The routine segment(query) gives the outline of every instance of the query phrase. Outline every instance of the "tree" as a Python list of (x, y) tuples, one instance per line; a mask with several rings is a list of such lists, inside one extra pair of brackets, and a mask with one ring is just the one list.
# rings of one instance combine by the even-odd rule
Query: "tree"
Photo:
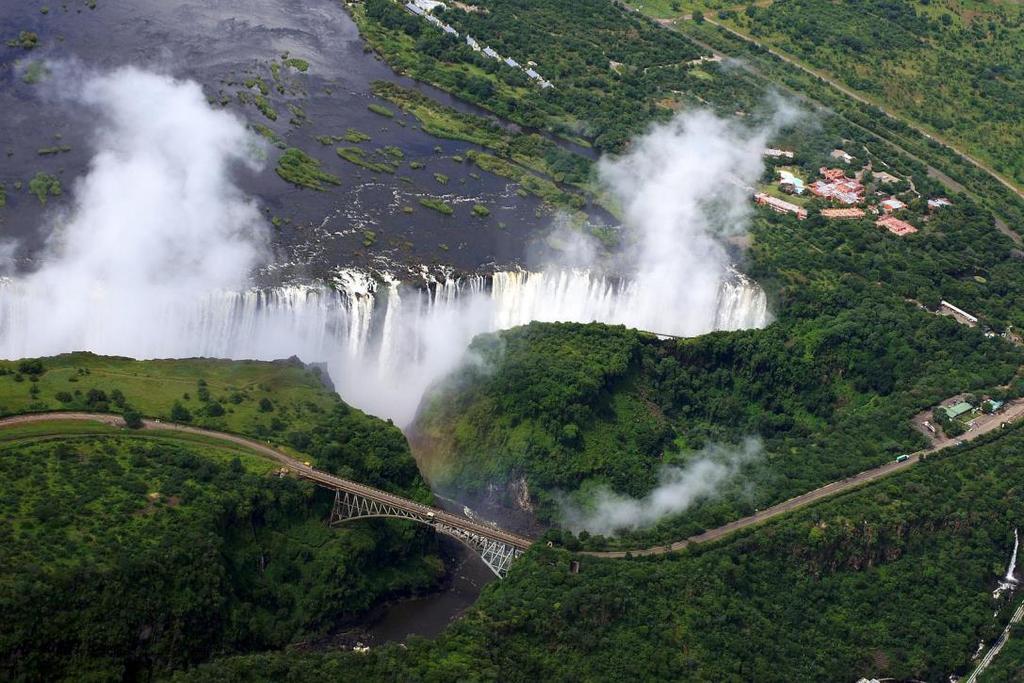
[(133, 408), (127, 407), (124, 412), (123, 416), (126, 426), (131, 429), (139, 429), (143, 427), (143, 421), (141, 413)]
[(32, 376), (37, 376), (42, 374), (45, 372), (45, 368), (40, 360), (36, 359), (31, 360), (25, 360), (20, 362), (18, 366), (18, 371), (21, 373)]
[(274, 407), (272, 401), (266, 397), (262, 397), (259, 402), (259, 410), (262, 412), (269, 412), (273, 411)]
[(699, 10), (694, 10), (692, 13), (692, 20), (696, 23), (703, 23), (704, 19), (703, 13)]
[(170, 419), (175, 422), (181, 422), (186, 423), (192, 421), (192, 416), (189, 410), (183, 405), (179, 401), (175, 401), (170, 411)]

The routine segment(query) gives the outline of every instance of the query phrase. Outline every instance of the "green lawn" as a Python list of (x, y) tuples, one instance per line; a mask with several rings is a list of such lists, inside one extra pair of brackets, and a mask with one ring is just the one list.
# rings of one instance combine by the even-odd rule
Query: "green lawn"
[[(338, 397), (324, 386), (316, 374), (298, 365), (283, 362), (235, 361), (199, 359), (139, 361), (123, 358), (104, 357), (86, 353), (74, 353), (41, 360), (43, 373), (19, 372), (20, 360), (0, 363), (0, 415), (59, 410), (123, 411), (114, 398), (115, 389), (123, 394), (125, 403), (147, 416), (169, 419), (172, 406), (177, 402), (190, 413), (194, 424), (234, 432), (262, 435), (275, 418), (293, 427), (310, 427), (320, 415), (339, 403)], [(103, 392), (106, 400), (90, 400), (91, 389)], [(206, 383), (205, 389), (199, 385), (200, 379)]]

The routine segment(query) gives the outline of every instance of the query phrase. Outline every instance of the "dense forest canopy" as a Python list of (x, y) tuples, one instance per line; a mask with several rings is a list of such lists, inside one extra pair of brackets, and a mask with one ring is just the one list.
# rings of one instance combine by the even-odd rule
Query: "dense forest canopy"
[[(461, 680), (663, 680), (732, 681), (855, 680), (861, 677), (936, 680), (967, 671), (978, 642), (995, 638), (1013, 609), (1012, 602), (993, 600), (991, 593), (1008, 562), (1024, 490), (1024, 471), (1016, 463), (1024, 438), (1017, 430), (985, 445), (965, 446), (898, 475), (709, 546), (651, 559), (602, 560), (538, 546), (513, 568), (509, 578), (485, 592), (477, 606), (436, 641), (374, 650), (366, 655), (318, 654), (273, 654), (222, 660), (178, 680), (306, 680), (316, 676), (349, 675), (378, 680), (426, 681)], [(568, 570), (572, 558), (581, 561), (578, 575)]]
[[(221, 444), (177, 441), (168, 436), (58, 421), (5, 429), (0, 442), (0, 544), (5, 550), (0, 576), (0, 608), (6, 621), (0, 640), (0, 671), (10, 680), (146, 679), (197, 664), (216, 654), (262, 650), (322, 636), (390, 595), (431, 588), (444, 572), (432, 534), (421, 526), (374, 520), (333, 530), (324, 524), (333, 498), (310, 483), (276, 476), (275, 463)], [(21, 409), (42, 410), (55, 406), (129, 413), (139, 406), (148, 416), (175, 413), (174, 406), (239, 432), (280, 440), (322, 468), (426, 501), (431, 499), (398, 429), (346, 406), (301, 365), (197, 360), (142, 362), (75, 354), (9, 364), (0, 392), (8, 409), (36, 388), (35, 402)], [(68, 404), (48, 394), (56, 387), (68, 387)], [(278, 419), (281, 428), (262, 429), (268, 419)], [(209, 416), (213, 404), (224, 406), (222, 415)]]

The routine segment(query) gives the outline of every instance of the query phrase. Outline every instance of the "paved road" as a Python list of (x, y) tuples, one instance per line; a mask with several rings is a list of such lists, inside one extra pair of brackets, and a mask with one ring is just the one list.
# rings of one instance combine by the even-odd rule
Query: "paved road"
[[(659, 555), (684, 549), (690, 545), (717, 540), (733, 532), (759, 524), (773, 518), (820, 500), (861, 486), (912, 466), (927, 455), (956, 445), (957, 441), (947, 439), (929, 448), (910, 455), (909, 459), (901, 463), (891, 462), (838, 481), (833, 482), (722, 526), (668, 545), (623, 551), (598, 551), (583, 553), (594, 556), (609, 558), (623, 558), (627, 553), (633, 556)], [(1024, 399), (1019, 399), (1008, 404), (1000, 419), (993, 420), (960, 437), (960, 441), (971, 440), (999, 428), (1002, 423), (1013, 421), (1024, 415)]]
[[(143, 430), (188, 433), (238, 445), (277, 462), (302, 478), (312, 481), (328, 489), (353, 493), (412, 512), (424, 515), (432, 514), (437, 521), (506, 543), (520, 549), (526, 549), (532, 544), (533, 540), (439, 509), (424, 505), (378, 489), (344, 479), (316, 469), (265, 443), (238, 435), (190, 426), (153, 420), (143, 420)], [(77, 412), (53, 412), (21, 415), (0, 419), (0, 429), (22, 424), (68, 420), (98, 422), (117, 427), (124, 427), (124, 421), (117, 415)]]

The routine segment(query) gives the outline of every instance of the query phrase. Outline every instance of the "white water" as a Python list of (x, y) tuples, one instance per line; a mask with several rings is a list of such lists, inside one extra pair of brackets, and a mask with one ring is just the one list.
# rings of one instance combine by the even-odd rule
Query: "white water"
[(1018, 555), (1019, 543), (1018, 530), (1014, 529), (1014, 546), (1006, 573), (999, 583), (993, 594), (993, 598), (998, 599), (1006, 590), (1015, 590), (1018, 583), (1018, 581), (1014, 575)]
[(207, 356), (211, 357), (269, 359), (297, 356), (306, 362), (325, 362), (340, 394), (354, 405), (404, 425), (412, 418), (421, 396), (430, 383), (456, 367), (471, 339), (477, 334), (537, 321), (606, 322), (680, 336), (691, 336), (711, 331), (763, 327), (769, 320), (765, 295), (757, 285), (737, 275), (722, 284), (715, 300), (699, 311), (684, 296), (651, 314), (650, 295), (633, 282), (612, 280), (584, 270), (559, 270), (544, 272), (498, 272), (488, 279), (482, 276), (438, 282), (426, 289), (403, 285), (388, 277), (378, 281), (359, 271), (338, 272), (333, 285), (296, 285), (209, 294), (197, 300), (182, 301), (145, 311), (133, 329), (111, 323), (124, 318), (125, 300), (102, 291), (85, 293), (80, 300), (88, 310), (72, 329), (60, 325), (56, 334), (44, 304), (48, 298), (11, 279), (0, 284), (0, 356), (8, 358), (47, 355), (77, 350), (142, 358)]
[(1015, 542), (1007, 572), (1004, 577), (1004, 581), (1010, 583), (1015, 583), (1018, 581), (1014, 576), (1018, 553), (1019, 543), (1018, 532), (1015, 528), (1014, 533)]

